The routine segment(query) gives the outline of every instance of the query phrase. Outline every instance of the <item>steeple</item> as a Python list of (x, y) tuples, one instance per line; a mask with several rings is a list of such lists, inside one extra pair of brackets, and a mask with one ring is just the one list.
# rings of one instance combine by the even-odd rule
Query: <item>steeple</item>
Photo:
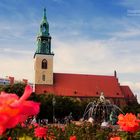
[(39, 31), (37, 38), (37, 49), (34, 56), (34, 58), (36, 54), (42, 54), (49, 55), (53, 55), (51, 52), (51, 37), (49, 31), (49, 24), (47, 20), (46, 12), (46, 8), (44, 8), (42, 22), (41, 20)]
[(45, 36), (49, 36), (49, 25), (47, 21), (46, 12), (46, 8), (44, 8), (43, 17), (41, 22), (40, 27), (39, 35)]
[(37, 38), (37, 47), (36, 51), (34, 55), (34, 61), (35, 77), (35, 88), (36, 86), (37, 85), (53, 85), (53, 57), (54, 55), (51, 51), (51, 37), (49, 31), (49, 23), (48, 23), (46, 14), (46, 10), (44, 7), (43, 15), (39, 28), (39, 32)]

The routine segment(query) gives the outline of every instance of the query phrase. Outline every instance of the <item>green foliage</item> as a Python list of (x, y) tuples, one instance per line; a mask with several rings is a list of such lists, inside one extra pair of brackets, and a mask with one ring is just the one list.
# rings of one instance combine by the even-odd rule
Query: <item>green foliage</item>
[[(46, 140), (51, 140), (49, 139), (56, 140), (69, 140), (70, 136), (76, 136), (77, 140), (108, 140), (112, 137), (120, 136), (124, 140), (139, 140), (140, 138), (140, 131), (138, 131), (135, 135), (132, 133), (125, 132), (116, 130), (115, 132), (111, 127), (109, 128), (101, 128), (100, 124), (93, 124), (85, 122), (85, 123), (82, 124), (77, 126), (77, 125), (71, 123), (67, 125), (59, 125), (53, 124), (45, 126), (41, 126), (46, 128), (47, 128), (48, 131), (47, 132)], [(9, 138), (7, 137), (12, 137), (13, 140), (16, 140), (21, 138), (25, 139), (23, 138), (35, 140), (39, 139), (34, 135), (34, 132), (35, 128), (40, 127), (40, 126), (29, 125), (22, 127), (21, 125), (17, 125), (15, 128), (7, 130), (5, 134), (3, 134), (0, 138), (0, 140), (6, 140)]]
[(140, 140), (140, 131), (139, 131), (135, 133), (126, 132), (122, 131), (123, 132), (118, 132), (118, 135), (122, 137), (123, 139), (124, 140)]
[(126, 113), (131, 113), (135, 114), (140, 113), (140, 104), (139, 104), (135, 102), (133, 103), (128, 103), (128, 104), (125, 108), (124, 106), (123, 112)]
[[(55, 117), (60, 120), (64, 119), (64, 117), (70, 115), (68, 114), (72, 113), (72, 115), (75, 120), (80, 120), (78, 119), (82, 118), (83, 113), (85, 108), (88, 103), (86, 100), (81, 101), (81, 100), (74, 98), (68, 97), (56, 96), (52, 94), (42, 94), (38, 95), (34, 93), (33, 93), (30, 98), (30, 100), (33, 100), (41, 103), (40, 109), (40, 113), (38, 114), (38, 118), (41, 119), (46, 118), (50, 121), (48, 122), (52, 122), (53, 118), (53, 110), (54, 108)], [(54, 96), (54, 99), (55, 97), (56, 102), (54, 106), (53, 105), (52, 101)]]
[(78, 119), (78, 118), (80, 115), (80, 107), (81, 109), (80, 103), (79, 101), (69, 97), (63, 97), (57, 96), (56, 99), (56, 103), (55, 107), (56, 117), (61, 119), (70, 114), (70, 112), (72, 112), (72, 116), (76, 119)]
[(13, 140), (17, 140), (17, 138), (24, 137), (29, 137), (27, 136), (34, 137), (34, 128), (35, 128), (32, 124), (31, 128), (27, 127), (22, 127), (20, 124), (15, 127), (10, 129), (7, 129), (6, 133), (2, 135), (1, 134), (0, 140), (7, 140), (10, 136), (12, 139)]
[(3, 85), (0, 85), (0, 92), (3, 91)]
[(135, 140), (140, 140), (140, 131), (139, 131), (135, 134), (134, 138), (135, 136)]
[(1, 87), (0, 90), (3, 91), (7, 92), (8, 93), (14, 93), (18, 95), (20, 97), (21, 97), (24, 91), (26, 85), (23, 83), (16, 83), (13, 85), (6, 85)]
[(109, 135), (110, 132), (111, 134), (111, 129), (105, 128), (107, 129), (101, 129), (99, 125), (94, 125), (93, 127), (93, 125), (89, 123), (85, 123), (79, 126), (76, 125), (71, 123), (72, 124), (69, 124), (65, 126), (64, 125), (64, 129), (63, 131), (61, 127), (54, 126), (50, 126), (49, 128), (49, 132), (50, 134), (54, 134), (55, 140), (69, 140), (70, 136), (74, 136), (74, 134), (77, 138), (77, 140), (107, 140)]

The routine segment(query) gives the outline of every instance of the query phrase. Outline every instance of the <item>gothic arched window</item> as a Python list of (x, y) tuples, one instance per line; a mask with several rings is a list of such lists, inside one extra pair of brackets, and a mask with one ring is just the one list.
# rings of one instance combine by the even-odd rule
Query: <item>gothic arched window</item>
[(42, 69), (47, 69), (47, 61), (48, 60), (44, 59), (42, 61)]

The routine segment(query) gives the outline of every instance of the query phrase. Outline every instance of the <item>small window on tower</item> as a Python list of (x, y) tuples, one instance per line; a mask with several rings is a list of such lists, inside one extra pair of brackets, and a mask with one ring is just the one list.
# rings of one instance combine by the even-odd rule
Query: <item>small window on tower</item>
[(42, 80), (45, 81), (45, 75), (43, 73), (42, 78)]
[(47, 61), (48, 60), (44, 59), (42, 61), (42, 69), (47, 69)]

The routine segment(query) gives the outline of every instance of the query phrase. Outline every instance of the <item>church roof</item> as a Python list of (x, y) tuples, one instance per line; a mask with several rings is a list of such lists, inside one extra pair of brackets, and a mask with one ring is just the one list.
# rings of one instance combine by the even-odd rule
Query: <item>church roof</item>
[(45, 92), (54, 93), (57, 95), (63, 96), (67, 96), (86, 97), (99, 97), (101, 92), (104, 92), (104, 95), (105, 97), (124, 98), (124, 95), (121, 90), (120, 84), (118, 83), (118, 79), (114, 76), (95, 75), (75, 74), (58, 73), (54, 73), (54, 83), (52, 86), (40, 85), (36, 86), (36, 92), (40, 90), (43, 94)]
[(120, 86), (123, 94), (124, 94), (125, 98), (132, 98), (130, 99), (134, 98), (134, 95), (129, 87), (130, 86)]

